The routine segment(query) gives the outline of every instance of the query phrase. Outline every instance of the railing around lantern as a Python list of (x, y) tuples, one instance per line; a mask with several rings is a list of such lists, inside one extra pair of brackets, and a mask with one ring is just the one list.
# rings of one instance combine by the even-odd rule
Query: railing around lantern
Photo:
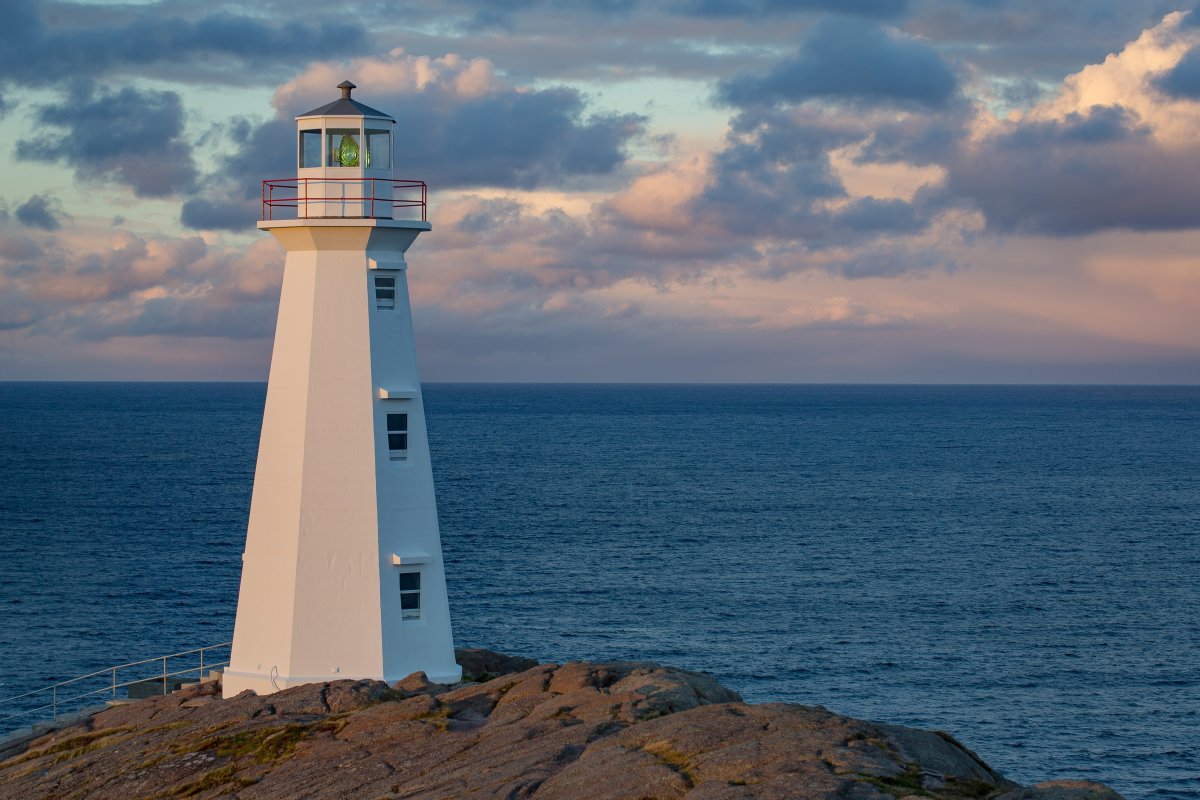
[(264, 221), (279, 219), (275, 209), (287, 208), (296, 209), (296, 218), (355, 218), (402, 219), (410, 217), (397, 216), (396, 209), (420, 209), (420, 220), (427, 221), (427, 185), (423, 180), (365, 178), (295, 178), (264, 180), (262, 186), (262, 217)]

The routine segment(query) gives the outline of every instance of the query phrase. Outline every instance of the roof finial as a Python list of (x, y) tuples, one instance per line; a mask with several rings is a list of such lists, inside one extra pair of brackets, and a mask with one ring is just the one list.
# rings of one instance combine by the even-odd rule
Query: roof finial
[(351, 99), (351, 91), (357, 86), (348, 80), (345, 80), (337, 86), (341, 91), (341, 99)]

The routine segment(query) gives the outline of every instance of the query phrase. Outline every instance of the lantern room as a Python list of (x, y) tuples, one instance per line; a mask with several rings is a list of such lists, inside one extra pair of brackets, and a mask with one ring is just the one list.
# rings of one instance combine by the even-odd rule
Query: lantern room
[(392, 117), (355, 100), (351, 96), (356, 86), (348, 80), (337, 85), (342, 95), (339, 99), (297, 117), (298, 177), (323, 178), (343, 178), (366, 177), (388, 178), (392, 177), (392, 137), (395, 121)]
[(263, 181), (263, 220), (286, 218), (281, 209), (296, 209), (296, 218), (357, 218), (392, 219), (414, 217), (413, 213), (395, 214), (398, 209), (420, 209), (420, 218), (425, 220), (425, 187), (422, 181), (397, 180), (393, 178), (393, 139), (395, 120), (389, 115), (353, 99), (354, 84), (348, 80), (338, 84), (341, 96), (332, 102), (296, 117), (296, 177)]

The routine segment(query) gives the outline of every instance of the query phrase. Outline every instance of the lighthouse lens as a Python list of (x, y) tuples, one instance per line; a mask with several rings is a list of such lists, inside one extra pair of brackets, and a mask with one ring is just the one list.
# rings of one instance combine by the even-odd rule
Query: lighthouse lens
[(357, 130), (347, 129), (334, 129), (328, 131), (328, 166), (341, 167), (358, 167), (360, 162), (360, 135)]
[(342, 137), (339, 148), (339, 157), (342, 166), (353, 167), (358, 165), (359, 155), (358, 146), (349, 135)]

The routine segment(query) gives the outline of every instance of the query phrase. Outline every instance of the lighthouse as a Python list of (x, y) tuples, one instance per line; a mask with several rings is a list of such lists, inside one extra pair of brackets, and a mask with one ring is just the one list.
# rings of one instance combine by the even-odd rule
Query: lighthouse
[(296, 177), (263, 181), (263, 230), (269, 231), (287, 251), (248, 526), (230, 664), (222, 677), (225, 698), (250, 689), (262, 695), (300, 684), (350, 678), (394, 681), (421, 669), (435, 682), (454, 682), (462, 676), (455, 660), (421, 387), (419, 381), (408, 292), (406, 252), (421, 232), (432, 230), (425, 213), (425, 183), (393, 177), (394, 118), (352, 98), (354, 83), (340, 83), (340, 99), (296, 117)]

